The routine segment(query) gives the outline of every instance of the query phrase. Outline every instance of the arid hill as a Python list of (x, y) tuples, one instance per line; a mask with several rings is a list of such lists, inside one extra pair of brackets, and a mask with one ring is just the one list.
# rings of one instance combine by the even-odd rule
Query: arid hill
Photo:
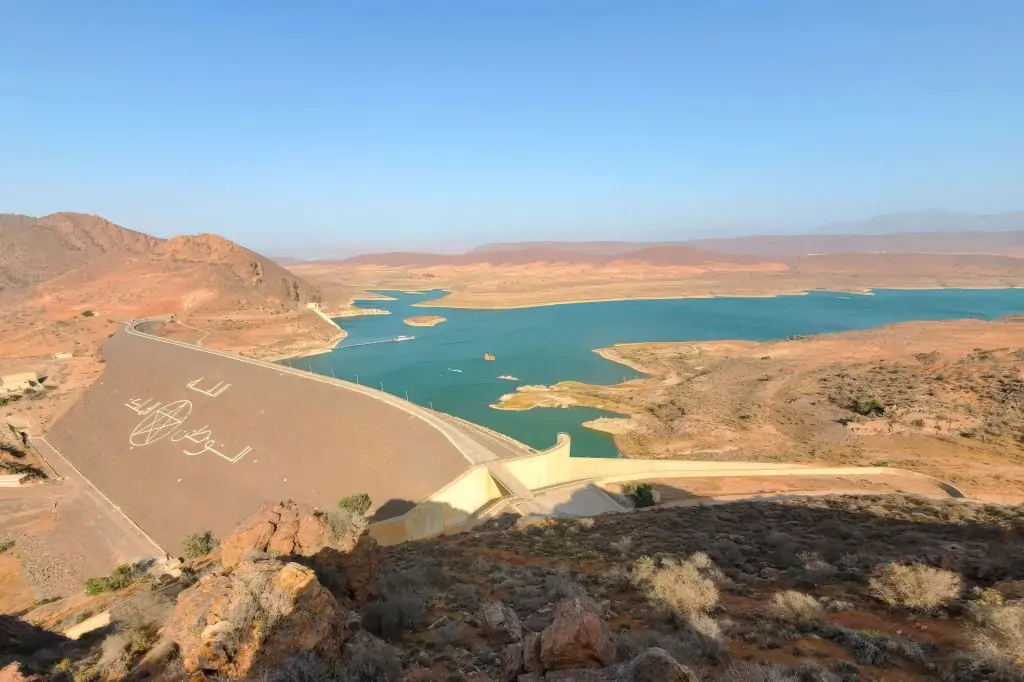
[(629, 456), (658, 458), (825, 462), (838, 465), (890, 465), (934, 476), (960, 487), (970, 497), (1020, 503), (1024, 494), (1024, 316), (989, 322), (974, 320), (905, 323), (873, 329), (768, 342), (729, 341), (629, 344), (598, 351), (605, 357), (649, 373), (652, 377), (612, 386), (593, 386), (568, 381), (547, 389), (527, 387), (502, 399), (506, 409), (583, 404), (626, 415), (628, 419), (599, 420), (594, 427), (612, 432), (620, 451)]
[[(32, 417), (18, 416), (38, 426), (47, 423), (59, 404), (65, 406), (98, 372), (98, 348), (123, 320), (154, 316), (172, 316), (160, 333), (218, 348), (267, 357), (317, 348), (344, 335), (305, 306), (322, 298), (319, 290), (271, 260), (217, 235), (179, 236), (164, 240), (116, 225), (100, 217), (73, 213), (57, 213), (37, 219), (7, 214), (0, 221), (0, 335), (0, 368), (34, 369), (53, 383), (52, 399), (34, 404)], [(76, 357), (54, 364), (53, 353), (71, 353)], [(7, 406), (0, 418), (25, 410)]]

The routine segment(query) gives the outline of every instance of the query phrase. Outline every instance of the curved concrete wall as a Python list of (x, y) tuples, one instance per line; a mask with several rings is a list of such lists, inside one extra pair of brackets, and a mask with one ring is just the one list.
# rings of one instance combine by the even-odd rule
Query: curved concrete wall
[(409, 540), (434, 536), (464, 527), (475, 512), (502, 498), (505, 493), (497, 484), (486, 466), (478, 465), (460, 476), (442, 489), (401, 516), (370, 525), (370, 533), (380, 544), (394, 544)]

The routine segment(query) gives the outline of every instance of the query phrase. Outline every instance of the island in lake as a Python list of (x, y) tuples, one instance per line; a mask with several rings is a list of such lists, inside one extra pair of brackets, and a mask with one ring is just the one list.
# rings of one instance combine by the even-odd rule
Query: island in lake
[(446, 317), (429, 315), (430, 316), (415, 316), (404, 319), (405, 324), (410, 326), (427, 327), (431, 327), (446, 321)]

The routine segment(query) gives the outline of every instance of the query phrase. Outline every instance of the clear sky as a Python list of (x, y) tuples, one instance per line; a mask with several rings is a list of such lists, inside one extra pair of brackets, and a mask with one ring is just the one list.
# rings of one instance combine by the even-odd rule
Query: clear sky
[(329, 254), (337, 245), (447, 249), (496, 239), (668, 239), (699, 235), (787, 231), (883, 213), (938, 208), (991, 213), (1024, 208), (1024, 6), (1022, 0), (617, 0), (381, 0), (310, 2), (0, 0), (0, 211), (38, 215), (59, 210), (90, 212), (157, 235), (212, 230), (270, 254)]

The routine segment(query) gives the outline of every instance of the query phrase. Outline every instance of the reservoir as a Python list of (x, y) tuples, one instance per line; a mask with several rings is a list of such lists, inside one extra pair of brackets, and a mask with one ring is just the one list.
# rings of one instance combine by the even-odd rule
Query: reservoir
[[(946, 289), (938, 290), (877, 290), (871, 295), (817, 292), (802, 296), (653, 300), (571, 304), (508, 310), (480, 310), (416, 307), (412, 305), (444, 296), (443, 291), (413, 293), (380, 291), (396, 300), (361, 301), (362, 306), (387, 309), (392, 314), (336, 319), (349, 334), (333, 352), (285, 361), (295, 367), (358, 382), (494, 429), (541, 450), (554, 444), (558, 431), (572, 435), (574, 456), (608, 457), (618, 455), (611, 437), (582, 427), (582, 422), (611, 414), (588, 408), (538, 409), (518, 412), (493, 409), (489, 406), (521, 384), (551, 384), (568, 379), (596, 384), (611, 384), (638, 377), (634, 370), (603, 359), (591, 350), (620, 343), (733, 339), (761, 340), (865, 328), (903, 321), (965, 318), (992, 319), (1024, 311), (1024, 289), (972, 290)], [(410, 327), (402, 320), (417, 315), (442, 315), (448, 320), (434, 327)], [(395, 343), (368, 343), (412, 335), (413, 339)], [(496, 360), (484, 361), (484, 354), (493, 354)]]

